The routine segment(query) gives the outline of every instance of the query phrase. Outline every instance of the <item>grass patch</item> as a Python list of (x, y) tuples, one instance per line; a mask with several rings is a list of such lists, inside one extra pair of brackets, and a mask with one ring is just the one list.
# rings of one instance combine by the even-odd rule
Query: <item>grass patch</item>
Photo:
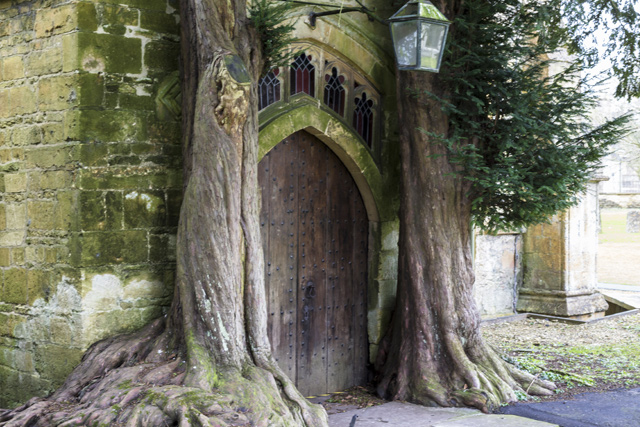
[(628, 210), (626, 209), (601, 209), (601, 230), (599, 236), (599, 243), (635, 243), (640, 244), (640, 233), (626, 233), (626, 218)]

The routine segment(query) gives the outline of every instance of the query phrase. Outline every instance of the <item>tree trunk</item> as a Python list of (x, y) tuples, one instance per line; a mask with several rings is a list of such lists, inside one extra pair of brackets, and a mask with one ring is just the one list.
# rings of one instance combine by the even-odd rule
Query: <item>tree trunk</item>
[(159, 319), (134, 334), (112, 338), (94, 345), (60, 389), (47, 399), (34, 398), (21, 407), (0, 416), (0, 425), (13, 426), (91, 425), (96, 424), (138, 426), (163, 425), (250, 425), (254, 426), (287, 425), (325, 426), (328, 418), (321, 406), (309, 404), (281, 370), (272, 356), (267, 334), (267, 317), (263, 254), (259, 226), (257, 89), (257, 81), (263, 64), (257, 35), (248, 24), (246, 0), (181, 0), (183, 84), (183, 128), (184, 194), (177, 239), (177, 276), (173, 304), (166, 319)]
[(437, 74), (399, 71), (397, 87), (410, 91), (398, 96), (400, 122), (419, 124), (421, 130), (414, 126), (402, 126), (400, 141), (401, 160), (400, 253), (397, 301), (390, 329), (381, 346), (376, 366), (380, 376), (378, 391), (381, 396), (396, 400), (405, 400), (426, 405), (454, 406), (463, 405), (474, 406), (486, 411), (494, 404), (516, 400), (513, 388), (520, 389), (521, 385), (530, 392), (548, 394), (553, 385), (518, 371), (501, 360), (495, 352), (484, 344), (480, 331), (480, 321), (472, 293), (474, 278), (471, 253), (471, 210), (470, 183), (459, 175), (449, 160), (444, 145), (432, 140), (421, 128), (437, 134), (448, 134), (448, 118), (425, 92), (444, 96)]

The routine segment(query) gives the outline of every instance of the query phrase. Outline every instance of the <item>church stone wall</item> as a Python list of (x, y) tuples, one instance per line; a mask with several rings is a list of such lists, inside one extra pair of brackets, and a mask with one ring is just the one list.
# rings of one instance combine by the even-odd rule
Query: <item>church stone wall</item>
[(79, 360), (84, 350), (93, 342), (108, 335), (134, 329), (160, 315), (169, 302), (173, 285), (175, 235), (181, 191), (179, 122), (173, 110), (178, 55), (178, 16), (175, 2), (163, 0), (45, 1), (0, 1), (0, 407), (12, 407), (35, 395), (45, 395), (59, 385)]

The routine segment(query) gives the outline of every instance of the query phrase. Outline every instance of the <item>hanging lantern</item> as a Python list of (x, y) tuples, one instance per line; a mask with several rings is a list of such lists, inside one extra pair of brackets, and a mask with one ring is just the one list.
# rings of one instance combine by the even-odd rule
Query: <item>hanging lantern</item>
[(440, 67), (447, 35), (450, 23), (442, 13), (428, 0), (411, 0), (389, 19), (398, 68), (402, 70), (420, 70), (434, 72), (438, 72)]

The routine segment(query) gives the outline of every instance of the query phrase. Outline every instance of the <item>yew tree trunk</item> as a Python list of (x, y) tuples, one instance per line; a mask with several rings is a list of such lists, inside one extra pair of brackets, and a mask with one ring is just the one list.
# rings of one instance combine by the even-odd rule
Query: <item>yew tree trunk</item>
[(484, 343), (480, 331), (480, 318), (474, 302), (472, 290), (474, 279), (471, 254), (471, 212), (470, 181), (464, 179), (450, 162), (444, 145), (434, 140), (422, 129), (438, 134), (448, 135), (448, 118), (425, 92), (430, 92), (443, 98), (447, 94), (436, 73), (398, 71), (397, 87), (408, 91), (398, 94), (399, 122), (412, 124), (402, 127), (400, 139), (401, 163), (401, 193), (398, 288), (396, 305), (390, 329), (383, 342), (376, 365), (380, 375), (378, 392), (389, 399), (405, 400), (426, 405), (455, 406), (461, 405), (474, 406), (486, 411), (499, 402), (509, 402), (515, 399), (514, 389), (526, 388), (530, 393), (548, 394), (552, 384), (536, 380), (502, 361), (496, 353)]
[(217, 426), (234, 425), (269, 426), (326, 426), (328, 421), (324, 409), (305, 400), (273, 359), (267, 333), (267, 313), (262, 246), (259, 225), (257, 91), (257, 81), (263, 64), (258, 37), (249, 24), (246, 0), (181, 0), (184, 191), (177, 240), (177, 272), (174, 299), (168, 316), (155, 321), (135, 334), (111, 338), (92, 346), (62, 387), (47, 399), (34, 398), (20, 408), (0, 414), (0, 426), (109, 425), (144, 426), (169, 425)]

